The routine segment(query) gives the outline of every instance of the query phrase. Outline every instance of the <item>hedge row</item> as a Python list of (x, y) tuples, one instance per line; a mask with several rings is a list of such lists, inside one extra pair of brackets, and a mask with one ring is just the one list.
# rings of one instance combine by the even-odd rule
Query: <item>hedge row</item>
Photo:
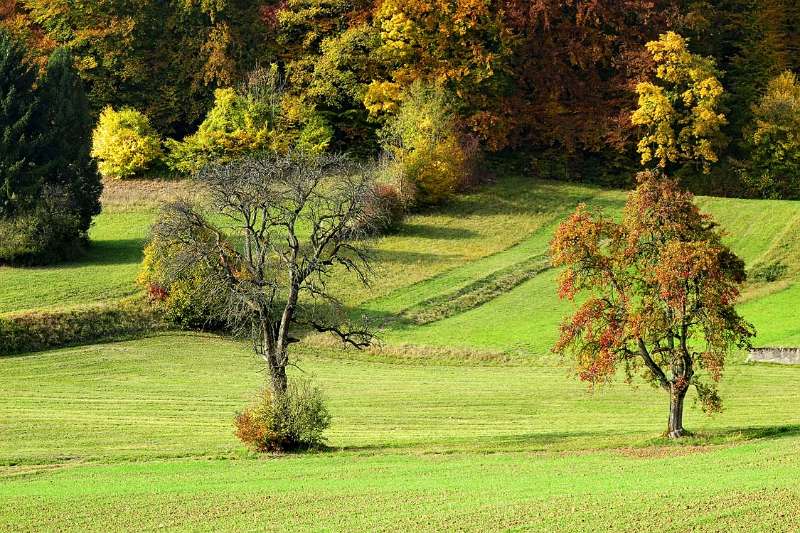
[(64, 310), (42, 311), (8, 314), (0, 316), (0, 356), (24, 353), (107, 340), (114, 340), (154, 331), (166, 329), (167, 325), (158, 309), (142, 298), (137, 298), (114, 302), (78, 307)]

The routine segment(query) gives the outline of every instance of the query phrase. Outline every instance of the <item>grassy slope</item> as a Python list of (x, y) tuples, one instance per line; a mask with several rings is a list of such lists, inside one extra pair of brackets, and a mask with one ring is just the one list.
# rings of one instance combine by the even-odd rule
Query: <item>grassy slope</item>
[(133, 283), (142, 255), (142, 245), (154, 213), (148, 210), (133, 212), (114, 212), (104, 213), (97, 217), (90, 232), (92, 244), (85, 258), (78, 262), (49, 267), (29, 269), (15, 269), (0, 266), (0, 313), (38, 308), (49, 308), (114, 299), (130, 295), (137, 291)]
[[(335, 423), (330, 433), (331, 452), (273, 460), (254, 459), (242, 450), (231, 434), (231, 416), (259, 381), (258, 363), (243, 345), (207, 336), (172, 335), (131, 342), (71, 349), (0, 360), (0, 389), (11, 392), (0, 399), (0, 466), (0, 481), (0, 529), (82, 528), (91, 529), (170, 526), (182, 529), (273, 529), (289, 525), (307, 528), (440, 528), (481, 529), (527, 525), (544, 529), (604, 528), (625, 529), (666, 527), (674, 529), (764, 526), (799, 527), (800, 428), (795, 405), (800, 404), (800, 369), (775, 366), (735, 366), (729, 371), (724, 387), (728, 411), (711, 419), (691, 410), (688, 425), (706, 435), (694, 443), (673, 448), (651, 438), (660, 431), (666, 399), (648, 388), (616, 387), (591, 395), (557, 366), (412, 366), (304, 353), (299, 366), (317, 377), (328, 392)], [(669, 508), (682, 510), (669, 520)]]
[[(800, 345), (800, 306), (793, 304), (800, 295), (800, 202), (699, 198), (698, 202), (703, 210), (711, 213), (727, 233), (726, 239), (735, 252), (745, 259), (748, 269), (778, 261), (787, 266), (787, 271), (781, 279), (772, 283), (758, 283), (748, 286), (744, 292), (741, 310), (745, 317), (756, 325), (759, 332), (756, 345)], [(450, 346), (506, 352), (547, 353), (556, 338), (558, 321), (572, 310), (571, 303), (559, 301), (556, 293), (555, 272), (548, 271), (481, 306), (431, 324), (417, 326), (401, 323), (390, 326), (382, 336), (389, 343), (435, 346)], [(367, 304), (368, 309), (384, 309), (396, 312), (413, 304), (419, 295), (433, 292), (446, 293), (455, 289), (462, 275), (479, 276), (486, 274), (498, 257), (510, 258), (520, 252), (530, 255), (545, 254), (554, 226), (544, 225), (519, 245), (493, 257), (486, 258), (428, 281), (402, 289)], [(624, 194), (613, 191), (589, 191), (593, 195), (587, 202), (592, 208), (601, 208), (610, 213), (618, 212), (624, 202)]]
[[(530, 188), (528, 180), (516, 178), (507, 180), (472, 194), (459, 197), (445, 207), (411, 217), (400, 232), (380, 239), (375, 245), (377, 283), (369, 290), (350, 283), (344, 288), (346, 303), (356, 304), (423, 280), (489, 255), (502, 252), (553, 221), (580, 200), (597, 194), (595, 189), (561, 184), (542, 184)], [(66, 306), (121, 297), (136, 291), (133, 284), (141, 257), (141, 247), (157, 211), (158, 202), (187, 193), (187, 185), (167, 184), (153, 192), (154, 183), (139, 185), (145, 190), (137, 191), (136, 184), (110, 184), (104, 200), (104, 213), (97, 218), (91, 232), (93, 246), (85, 259), (76, 263), (38, 269), (0, 268), (0, 313), (22, 311), (36, 308)]]
[[(444, 298), (475, 281), (523, 263), (529, 257), (544, 254), (556, 223), (581, 200), (614, 213), (624, 203), (624, 193), (577, 185), (541, 182), (512, 178), (457, 199), (445, 208), (413, 216), (399, 233), (381, 238), (375, 245), (377, 282), (368, 290), (348, 281), (341, 287), (345, 302), (367, 313), (390, 318), (431, 298)], [(92, 229), (93, 247), (85, 260), (77, 263), (38, 269), (0, 269), (0, 313), (39, 308), (65, 306), (122, 297), (135, 292), (134, 280), (141, 256), (141, 247), (158, 202), (187, 192), (186, 185), (148, 183), (144, 185), (111, 184), (104, 200), (106, 209)], [(699, 198), (700, 205), (714, 215), (728, 232), (732, 248), (746, 260), (749, 267), (780, 261), (790, 267), (783, 279), (771, 284), (754, 286), (746, 291), (742, 311), (760, 330), (759, 345), (791, 345), (800, 343), (800, 306), (789, 305), (800, 293), (800, 202)], [(421, 327), (395, 321), (382, 335), (390, 343), (464, 347), (511, 352), (545, 353), (554, 339), (555, 325), (571, 307), (555, 298), (553, 272), (546, 272), (482, 306)]]

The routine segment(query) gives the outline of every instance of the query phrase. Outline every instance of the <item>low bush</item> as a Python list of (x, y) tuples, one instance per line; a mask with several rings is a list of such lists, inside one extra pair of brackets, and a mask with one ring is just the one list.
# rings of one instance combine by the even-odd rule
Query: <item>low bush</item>
[(137, 281), (148, 293), (151, 304), (158, 308), (167, 322), (182, 329), (197, 330), (218, 330), (224, 327), (217, 310), (220, 306), (222, 295), (210, 293), (205, 289), (207, 285), (204, 281), (207, 277), (205, 267), (199, 263), (179, 273), (165, 273), (163, 256), (177, 251), (164, 249), (156, 242), (151, 242), (145, 247), (144, 258)]
[(260, 392), (249, 407), (236, 415), (235, 422), (235, 435), (246, 445), (256, 452), (284, 452), (315, 448), (324, 444), (323, 432), (330, 426), (331, 417), (325, 405), (324, 398), (320, 389), (307, 380), (300, 379), (290, 381), (286, 393), (276, 394), (267, 388)]
[(374, 204), (373, 208), (374, 212), (370, 214), (369, 219), (376, 221), (377, 225), (376, 229), (380, 232), (388, 232), (397, 230), (402, 223), (405, 217), (406, 209), (399, 192), (395, 186), (388, 184), (376, 184)]
[(166, 325), (157, 311), (140, 298), (116, 302), (93, 305), (64, 310), (42, 311), (8, 314), (0, 316), (0, 355), (11, 355), (114, 339), (165, 329)]
[(96, 128), (93, 134), (92, 149), (92, 156), (97, 159), (99, 172), (105, 177), (119, 179), (130, 178), (144, 173), (163, 157), (161, 141), (145, 115), (132, 108), (124, 108), (118, 111), (109, 106), (102, 111)]
[(79, 211), (73, 208), (71, 198), (52, 188), (48, 188), (43, 191), (41, 199), (32, 211), (18, 214), (5, 218), (0, 218), (0, 264), (23, 265), (42, 265), (64, 260), (73, 259), (81, 254), (88, 240), (84, 231)]
[(788, 270), (788, 266), (779, 261), (766, 264), (762, 263), (754, 266), (752, 270), (748, 273), (748, 277), (753, 281), (767, 283), (775, 282), (783, 277)]

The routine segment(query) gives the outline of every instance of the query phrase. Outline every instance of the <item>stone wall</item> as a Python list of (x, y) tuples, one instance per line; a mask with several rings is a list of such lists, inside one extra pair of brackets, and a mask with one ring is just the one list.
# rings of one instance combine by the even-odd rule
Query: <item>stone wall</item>
[(800, 348), (756, 348), (751, 350), (747, 361), (756, 362), (767, 362), (785, 364), (800, 364)]

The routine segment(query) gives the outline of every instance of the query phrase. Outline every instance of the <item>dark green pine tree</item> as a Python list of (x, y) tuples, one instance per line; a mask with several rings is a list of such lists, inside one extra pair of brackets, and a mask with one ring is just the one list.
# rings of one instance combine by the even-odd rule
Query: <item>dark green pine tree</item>
[(91, 155), (91, 141), (93, 124), (89, 109), (89, 103), (82, 81), (75, 68), (72, 56), (66, 49), (61, 48), (54, 51), (50, 57), (38, 91), (39, 101), (34, 122), (38, 131), (35, 158), (37, 165), (36, 172), (41, 181), (40, 189), (64, 192), (80, 221), (81, 238), (88, 231), (92, 218), (100, 212), (100, 195), (103, 187), (95, 163)]
[(36, 72), (33, 66), (27, 61), (24, 47), (4, 30), (0, 30), (0, 218), (11, 216), (18, 210), (27, 208), (31, 197), (31, 187), (35, 187), (33, 176), (34, 171), (32, 158), (33, 117), (36, 106), (34, 87), (36, 79)]

